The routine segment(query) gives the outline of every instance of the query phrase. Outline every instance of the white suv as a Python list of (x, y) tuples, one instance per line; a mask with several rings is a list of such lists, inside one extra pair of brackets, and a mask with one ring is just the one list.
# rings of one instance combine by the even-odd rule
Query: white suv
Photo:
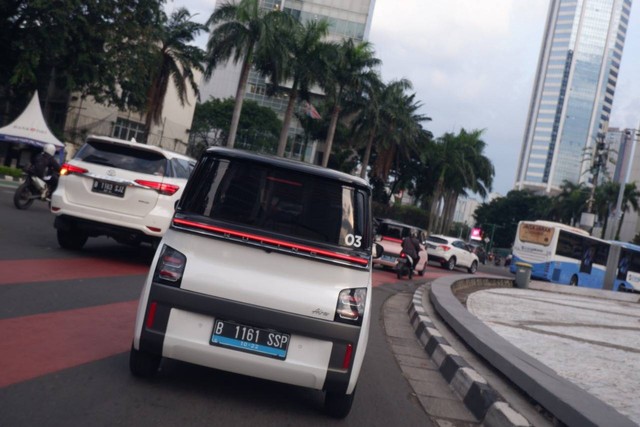
[(51, 210), (56, 216), (54, 224), (59, 245), (66, 249), (81, 249), (89, 237), (108, 236), (121, 243), (135, 245), (144, 242), (156, 245), (169, 226), (177, 202), (195, 164), (195, 159), (153, 146), (103, 136), (90, 136), (72, 159), (61, 167), (59, 184), (51, 199)]
[(326, 391), (324, 403), (326, 411), (332, 416), (343, 417), (349, 413), (367, 346), (370, 322), (372, 258), (382, 253), (382, 247), (372, 241), (371, 188), (364, 180), (339, 172), (307, 164), (230, 149), (216, 147), (208, 149), (199, 161), (176, 209), (175, 215), (156, 253), (140, 299), (130, 357), (130, 370), (136, 376), (145, 377), (157, 373), (162, 356), (208, 367), (309, 388)]
[(430, 261), (439, 262), (444, 269), (452, 270), (457, 266), (466, 267), (468, 272), (472, 274), (476, 273), (479, 261), (477, 255), (473, 252), (473, 248), (462, 240), (457, 238), (439, 235), (431, 235), (426, 239), (425, 244)]

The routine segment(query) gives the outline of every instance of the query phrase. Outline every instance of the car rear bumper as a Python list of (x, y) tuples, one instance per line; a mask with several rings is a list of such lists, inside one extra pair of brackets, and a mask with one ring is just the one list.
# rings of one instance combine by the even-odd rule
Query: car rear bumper
[(153, 243), (158, 241), (162, 237), (156, 233), (147, 234), (138, 229), (125, 227), (117, 225), (99, 222), (83, 218), (76, 217), (69, 215), (60, 215), (55, 217), (54, 228), (65, 231), (78, 231), (84, 233), (89, 237), (108, 236), (119, 242), (133, 244), (143, 242)]
[[(134, 346), (143, 351), (208, 367), (300, 386), (346, 393), (348, 389), (358, 351), (364, 352), (367, 343), (359, 343), (363, 327), (331, 321), (316, 319), (198, 293), (156, 283), (151, 283), (148, 298), (142, 298), (140, 310), (145, 309), (144, 323), (138, 316)], [(244, 325), (253, 326), (290, 334), (291, 338), (285, 359), (281, 360), (210, 344), (215, 319), (231, 321)], [(151, 326), (146, 320), (149, 308), (155, 302), (155, 320)], [(353, 352), (349, 353), (347, 344), (352, 344)], [(350, 357), (347, 364), (345, 369), (345, 357)], [(359, 374), (359, 365), (354, 375)]]

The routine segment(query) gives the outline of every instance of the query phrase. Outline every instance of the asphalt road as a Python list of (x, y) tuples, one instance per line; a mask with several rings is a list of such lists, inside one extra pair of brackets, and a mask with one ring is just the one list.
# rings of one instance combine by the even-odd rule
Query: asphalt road
[(163, 362), (161, 373), (151, 381), (132, 378), (128, 369), (128, 350), (131, 340), (137, 299), (152, 256), (148, 249), (123, 247), (108, 239), (91, 239), (82, 252), (67, 252), (57, 246), (52, 217), (44, 203), (36, 203), (27, 211), (18, 211), (12, 204), (13, 189), (0, 184), (0, 269), (3, 273), (0, 279), (0, 426), (193, 426), (205, 425), (262, 426), (302, 425), (307, 426), (339, 425), (343, 426), (434, 425), (415, 398), (392, 353), (382, 326), (382, 307), (386, 299), (398, 292), (413, 292), (416, 285), (402, 282), (377, 286), (373, 292), (372, 326), (369, 344), (352, 412), (346, 420), (332, 420), (322, 413), (323, 393), (204, 368), (169, 360)]

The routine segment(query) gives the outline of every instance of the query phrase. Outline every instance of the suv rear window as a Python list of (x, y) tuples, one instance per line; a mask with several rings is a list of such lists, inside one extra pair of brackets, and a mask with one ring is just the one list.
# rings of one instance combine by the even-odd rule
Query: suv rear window
[(429, 236), (426, 240), (430, 242), (442, 244), (449, 244), (449, 242), (445, 239), (433, 236)]
[(86, 162), (147, 174), (165, 175), (169, 176), (171, 169), (167, 168), (167, 160), (165, 156), (160, 153), (146, 150), (141, 150), (134, 147), (94, 140), (89, 140), (82, 147), (75, 156), (76, 159)]
[(180, 213), (205, 216), (213, 219), (316, 242), (362, 250), (368, 249), (370, 245), (370, 230), (365, 227), (368, 204), (368, 199), (362, 190), (337, 181), (314, 175), (277, 167), (270, 164), (241, 159), (229, 159), (210, 156), (203, 157), (191, 181), (199, 183), (190, 185), (185, 190), (179, 208)]

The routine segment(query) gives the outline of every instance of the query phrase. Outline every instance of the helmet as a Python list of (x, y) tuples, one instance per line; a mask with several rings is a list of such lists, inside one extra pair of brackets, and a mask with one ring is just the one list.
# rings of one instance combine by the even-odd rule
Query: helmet
[(50, 143), (44, 146), (44, 152), (52, 156), (54, 155), (56, 150), (54, 145)]

